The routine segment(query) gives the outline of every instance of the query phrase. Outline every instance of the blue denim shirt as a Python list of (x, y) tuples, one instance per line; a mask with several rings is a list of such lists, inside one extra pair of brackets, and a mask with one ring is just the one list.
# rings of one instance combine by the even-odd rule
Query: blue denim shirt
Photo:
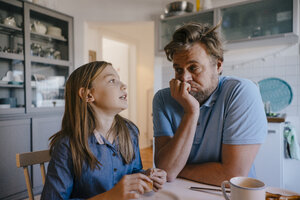
[(75, 178), (73, 167), (73, 163), (71, 155), (69, 140), (68, 138), (63, 138), (54, 148), (48, 168), (46, 180), (41, 197), (41, 199), (83, 199), (91, 197), (109, 190), (117, 184), (124, 175), (129, 174), (137, 173), (142, 171), (142, 166), (139, 149), (138, 140), (138, 131), (136, 127), (133, 128), (133, 125), (129, 125), (130, 133), (134, 148), (135, 156), (132, 162), (128, 164), (124, 163), (123, 159), (117, 150), (117, 141), (112, 144), (103, 137), (102, 136), (103, 144), (99, 144), (94, 134), (91, 134), (89, 138), (89, 146), (92, 152), (101, 164), (100, 169), (91, 170), (86, 164), (83, 166), (81, 178)]

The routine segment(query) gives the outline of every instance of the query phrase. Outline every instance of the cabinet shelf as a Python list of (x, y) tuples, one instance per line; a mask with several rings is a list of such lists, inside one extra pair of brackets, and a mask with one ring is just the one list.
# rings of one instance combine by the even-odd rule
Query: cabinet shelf
[(8, 53), (4, 52), (0, 52), (0, 58), (6, 59), (17, 60), (22, 60), (23, 62), (24, 58), (24, 55), (22, 54)]
[(171, 16), (163, 18), (161, 18), (161, 21), (164, 22), (172, 21), (181, 20), (184, 18), (197, 18), (200, 13), (200, 15), (212, 13), (215, 11), (212, 9), (207, 9), (207, 10), (199, 12), (183, 13), (185, 14)]
[(46, 58), (34, 56), (30, 57), (32, 58), (31, 61), (33, 62), (45, 64), (55, 65), (68, 67), (69, 66), (71, 65), (70, 61), (60, 60), (58, 60)]
[(33, 32), (31, 32), (31, 35), (32, 39), (37, 40), (42, 40), (47, 42), (51, 42), (53, 40), (64, 42), (67, 42), (67, 38), (66, 40), (63, 36), (61, 37), (55, 36), (44, 34), (37, 33)]
[(267, 46), (278, 45), (290, 45), (299, 42), (299, 37), (296, 35), (292, 33), (285, 33), (287, 34), (282, 34), (263, 36), (255, 37), (244, 39), (242, 39), (231, 41), (224, 45), (226, 50), (230, 50), (238, 48), (241, 49), (247, 47), (247, 48), (252, 47), (257, 47), (263, 45)]
[(0, 24), (0, 31), (4, 33), (10, 34), (14, 33), (18, 33), (21, 34), (22, 32), (22, 28), (11, 26), (3, 24)]
[(43, 113), (43, 112), (47, 113), (52, 112), (63, 112), (64, 110), (64, 106), (58, 106), (54, 107), (33, 107), (31, 110), (32, 113), (38, 112)]
[(19, 88), (23, 89), (24, 87), (24, 85), (23, 84), (19, 85), (11, 84), (4, 84), (0, 83), (0, 88)]
[[(38, 87), (35, 85), (31, 85), (32, 90), (33, 89), (36, 89)], [(61, 90), (65, 90), (65, 87), (58, 87), (57, 89)]]
[(24, 113), (25, 109), (24, 107), (19, 107), (21, 108), (0, 108), (0, 118), (1, 120), (1, 115), (4, 114), (19, 114)]

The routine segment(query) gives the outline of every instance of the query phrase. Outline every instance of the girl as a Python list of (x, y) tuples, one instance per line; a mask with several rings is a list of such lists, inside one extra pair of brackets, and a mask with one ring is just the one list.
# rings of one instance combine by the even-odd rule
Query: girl
[[(151, 190), (148, 183), (153, 183), (154, 191), (161, 189), (166, 180), (166, 172), (159, 169), (143, 171), (138, 144), (138, 129), (133, 123), (117, 114), (128, 107), (127, 100), (126, 85), (121, 82), (117, 73), (114, 69), (111, 64), (103, 61), (89, 63), (78, 68), (71, 74), (66, 84), (65, 102), (65, 110), (63, 118), (61, 130), (50, 138), (51, 140), (50, 144), (51, 160), (48, 167), (47, 177), (42, 194), (41, 199), (70, 199), (68, 198), (80, 199), (84, 198), (117, 200), (124, 199), (135, 199), (145, 192)], [(153, 171), (151, 178), (145, 175)]]

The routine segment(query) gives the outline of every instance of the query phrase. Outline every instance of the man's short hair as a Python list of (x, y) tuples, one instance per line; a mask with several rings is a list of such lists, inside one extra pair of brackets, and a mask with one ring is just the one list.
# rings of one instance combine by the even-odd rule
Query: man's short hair
[(214, 27), (208, 24), (204, 24), (193, 22), (191, 22), (184, 25), (180, 28), (175, 31), (172, 38), (171, 42), (165, 46), (164, 50), (169, 61), (173, 61), (173, 55), (178, 51), (184, 50), (188, 50), (192, 45), (196, 43), (200, 43), (206, 46), (207, 53), (211, 56), (212, 60), (215, 61), (219, 60), (223, 61), (223, 46), (221, 38), (216, 30), (220, 25), (222, 23), (219, 23)]

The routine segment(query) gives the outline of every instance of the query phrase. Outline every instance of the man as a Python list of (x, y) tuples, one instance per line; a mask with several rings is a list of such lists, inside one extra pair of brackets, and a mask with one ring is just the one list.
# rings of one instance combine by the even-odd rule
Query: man
[(162, 89), (156, 93), (153, 102), (153, 115), (155, 146), (155, 165), (167, 172), (167, 180), (171, 181), (178, 177), (184, 178), (208, 184), (220, 185), (222, 181), (235, 176), (243, 176), (256, 177), (253, 162), (261, 144), (264, 140), (267, 133), (267, 123), (262, 102), (258, 88), (252, 81), (238, 78), (218, 76), (222, 73), (223, 53), (222, 44), (216, 30), (220, 26), (212, 27), (206, 24), (189, 23), (174, 32), (172, 41), (164, 48), (168, 59), (173, 62), (173, 67), (175, 71), (175, 78), (170, 81), (170, 88)]

